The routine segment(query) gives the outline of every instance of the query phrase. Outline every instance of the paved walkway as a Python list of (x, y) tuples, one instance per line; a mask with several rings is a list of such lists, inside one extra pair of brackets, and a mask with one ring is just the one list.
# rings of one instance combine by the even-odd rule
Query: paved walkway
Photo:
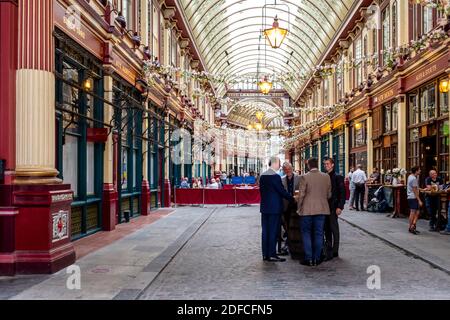
[(417, 258), (421, 259), (446, 272), (450, 275), (450, 236), (435, 232), (429, 232), (428, 220), (418, 220), (417, 229), (421, 232), (420, 235), (413, 235), (408, 232), (408, 218), (391, 218), (382, 213), (359, 212), (353, 211), (345, 211), (342, 219), (354, 226), (359, 228), (401, 249)]
[[(314, 268), (302, 266), (290, 259), (284, 263), (269, 263), (261, 261), (260, 244), (260, 216), (258, 206), (246, 207), (178, 208), (175, 212), (103, 248), (88, 254), (76, 263), (81, 269), (81, 290), (70, 290), (66, 288), (67, 275), (65, 270), (53, 275), (6, 278), (0, 278), (0, 292), (10, 292), (0, 297), (16, 299), (350, 299), (450, 299), (450, 277), (448, 273), (434, 267), (423, 258), (419, 259), (372, 235), (342, 220), (341, 224), (342, 244), (339, 258)], [(377, 223), (391, 227), (404, 222), (367, 213), (357, 216), (352, 212), (344, 212), (344, 218), (355, 225), (365, 223), (371, 230), (384, 228)], [(377, 265), (381, 272), (381, 290), (371, 290), (367, 288), (367, 267)], [(399, 232), (397, 236), (409, 241), (409, 233)], [(433, 248), (441, 244), (441, 238), (436, 242), (429, 241)], [(391, 234), (391, 228), (384, 232)], [(381, 220), (374, 222), (374, 217)]]

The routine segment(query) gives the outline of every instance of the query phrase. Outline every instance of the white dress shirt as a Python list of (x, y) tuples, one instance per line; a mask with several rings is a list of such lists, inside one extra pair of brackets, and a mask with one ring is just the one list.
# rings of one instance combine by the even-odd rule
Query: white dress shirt
[(367, 177), (364, 171), (360, 169), (358, 169), (352, 174), (351, 179), (351, 181), (356, 184), (363, 183), (364, 183), (367, 181)]

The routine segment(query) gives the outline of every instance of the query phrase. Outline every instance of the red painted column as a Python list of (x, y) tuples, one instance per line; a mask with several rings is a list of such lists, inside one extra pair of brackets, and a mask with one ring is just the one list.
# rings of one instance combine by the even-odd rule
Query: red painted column
[(147, 180), (143, 180), (142, 183), (141, 203), (141, 215), (142, 215), (146, 216), (150, 214), (150, 207), (151, 201), (150, 188), (149, 182)]
[[(62, 184), (55, 166), (55, 93), (53, 29), (53, 0), (18, 0), (16, 9), (8, 8), (9, 13), (16, 12), (16, 19), (12, 14), (17, 32), (9, 31), (17, 40), (17, 60), (10, 56), (16, 66), (15, 74), (11, 82), (15, 84), (14, 93), (8, 93), (9, 106), (7, 112), (9, 119), (14, 125), (15, 140), (8, 140), (8, 146), (2, 150), (8, 150), (10, 163), (14, 163), (14, 174), (8, 182), (9, 186), (0, 186), (1, 199), (17, 213), (8, 218), (6, 214), (1, 215), (2, 227), (11, 232), (4, 237), (0, 237), (1, 245), (0, 273), (53, 273), (75, 262), (75, 253), (71, 240), (71, 205), (73, 194), (69, 185)], [(16, 5), (14, 1), (0, 1), (2, 8), (1, 24), (3, 28), (3, 5)], [(3, 49), (3, 29), (2, 35), (2, 51)]]
[[(15, 147), (16, 139), (16, 81), (15, 81), (17, 62), (17, 46), (18, 26), (17, 15), (18, 9), (17, 0), (0, 0), (0, 94), (0, 160), (4, 159), (6, 162), (5, 184), (11, 184), (13, 173), (15, 169), (16, 157), (16, 151)], [(5, 205), (0, 198), (0, 206)]]

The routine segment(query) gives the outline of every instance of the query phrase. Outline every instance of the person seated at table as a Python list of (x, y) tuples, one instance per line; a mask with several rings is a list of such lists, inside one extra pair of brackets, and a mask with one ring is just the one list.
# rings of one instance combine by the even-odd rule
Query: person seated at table
[(380, 174), (378, 168), (374, 168), (372, 173), (369, 178), (369, 183), (374, 184), (380, 184)]
[(202, 181), (203, 181), (201, 177), (199, 177), (197, 178), (198, 188), (203, 188), (203, 184)]
[(180, 188), (185, 189), (190, 188), (190, 186), (188, 182), (188, 178), (186, 176), (184, 179), (183, 177), (180, 185)]
[(198, 179), (196, 178), (193, 179), (192, 188), (200, 188)]
[[(440, 195), (433, 195), (425, 194), (425, 206), (427, 211), (430, 216), (429, 226), (431, 231), (439, 231), (440, 226), (437, 225), (437, 218), (439, 213), (440, 205)], [(438, 175), (436, 170), (429, 170), (429, 177), (425, 179), (426, 190), (431, 191), (438, 191), (443, 184), (442, 179)]]
[(219, 189), (219, 186), (217, 182), (216, 183), (216, 179), (212, 178), (211, 181), (210, 185), (209, 183), (207, 187), (209, 189)]
[(227, 182), (227, 175), (225, 171), (222, 171), (221, 176), (221, 178), (220, 178), (223, 185), (225, 185)]

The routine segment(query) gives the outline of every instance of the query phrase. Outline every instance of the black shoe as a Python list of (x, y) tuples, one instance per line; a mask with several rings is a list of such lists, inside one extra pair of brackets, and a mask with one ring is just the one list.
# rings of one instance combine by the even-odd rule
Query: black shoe
[(312, 260), (301, 260), (300, 263), (301, 265), (308, 266), (314, 266), (314, 264)]
[(271, 257), (266, 261), (273, 262), (285, 262), (286, 260), (286, 259), (278, 257), (279, 256), (274, 256), (276, 257)]
[(412, 229), (409, 229), (409, 232), (415, 235), (417, 235), (418, 234), (416, 230)]
[(330, 255), (326, 257), (325, 258), (323, 261), (329, 261), (333, 259), (333, 257), (334, 256)]
[(339, 256), (339, 254), (337, 253), (333, 253), (333, 257), (336, 258), (340, 257)]
[(437, 228), (436, 228), (433, 226), (431, 226), (429, 230), (431, 232), (437, 232), (438, 231)]
[(263, 257), (263, 261), (268, 261), (270, 259), (267, 257)]
[(286, 251), (280, 251), (282, 252), (278, 252), (277, 255), (280, 256), (287, 256), (290, 254)]

